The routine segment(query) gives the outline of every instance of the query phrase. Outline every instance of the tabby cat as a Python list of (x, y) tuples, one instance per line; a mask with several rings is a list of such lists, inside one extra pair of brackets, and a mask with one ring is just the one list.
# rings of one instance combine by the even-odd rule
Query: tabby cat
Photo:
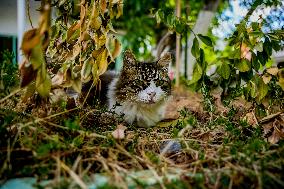
[(138, 126), (145, 127), (153, 126), (162, 119), (165, 110), (166, 102), (170, 94), (171, 88), (171, 83), (168, 74), (168, 68), (171, 61), (171, 57), (170, 53), (166, 53), (162, 58), (155, 62), (149, 62), (149, 63), (137, 61), (134, 55), (128, 49), (124, 54), (123, 67), (118, 76), (112, 80), (108, 87), (107, 95), (108, 99), (108, 108), (123, 116), (125, 121), (131, 124), (135, 122)]

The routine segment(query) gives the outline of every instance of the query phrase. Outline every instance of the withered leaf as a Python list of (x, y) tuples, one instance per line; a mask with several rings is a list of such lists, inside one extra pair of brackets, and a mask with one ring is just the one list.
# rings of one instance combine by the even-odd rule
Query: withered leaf
[(272, 78), (271, 75), (266, 74), (262, 76), (262, 79), (265, 84), (268, 84)]
[(98, 65), (98, 74), (99, 76), (103, 74), (107, 69), (108, 65), (107, 59), (108, 55), (108, 53), (107, 49), (104, 49), (104, 50), (98, 57), (95, 63)]
[(82, 83), (80, 79), (76, 79), (75, 80), (74, 79), (72, 83), (72, 87), (77, 93), (81, 93), (82, 85)]
[(21, 48), (24, 54), (27, 56), (29, 55), (32, 49), (33, 48), (38, 44), (41, 42), (41, 37), (37, 32), (37, 28), (36, 28), (29, 30), (25, 32), (23, 38), (21, 46)]
[(26, 60), (24, 60), (24, 61), (20, 66), (19, 68), (20, 72), (21, 79), (20, 84), (20, 86), (23, 87), (27, 86), (30, 82), (34, 80), (36, 76), (36, 72), (33, 68), (31, 64)]
[(275, 74), (276, 76), (278, 72), (278, 68), (277, 67), (274, 67), (267, 69), (267, 72), (270, 74), (275, 76)]
[(94, 64), (94, 59), (91, 57), (89, 57), (84, 63), (81, 70), (81, 79), (83, 82), (87, 82), (86, 79), (87, 81), (92, 71), (92, 67)]
[(59, 71), (52, 79), (52, 86), (58, 86), (62, 84), (64, 80), (64, 74), (63, 73)]
[(125, 130), (128, 128), (124, 126), (125, 125), (119, 124), (116, 129), (112, 132), (112, 136), (116, 139), (124, 139), (125, 137)]
[(106, 12), (107, 4), (106, 0), (100, 0), (100, 8), (102, 15)]
[(41, 95), (39, 96), (45, 97), (49, 96), (49, 94), (51, 87), (51, 79), (49, 75), (50, 74), (42, 73), (47, 71), (46, 70), (40, 69), (37, 74), (36, 83), (36, 88), (37, 92)]

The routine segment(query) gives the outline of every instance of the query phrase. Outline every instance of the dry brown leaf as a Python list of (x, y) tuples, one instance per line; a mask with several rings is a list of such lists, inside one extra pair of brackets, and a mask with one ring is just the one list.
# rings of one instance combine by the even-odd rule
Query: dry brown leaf
[(276, 144), (280, 139), (280, 137), (277, 131), (275, 130), (274, 130), (271, 136), (268, 137), (268, 141), (273, 144)]
[(29, 55), (29, 54), (34, 47), (41, 42), (40, 39), (41, 41), (41, 37), (37, 32), (37, 28), (33, 29), (32, 29), (25, 32), (22, 40), (21, 48), (23, 52), (25, 55)]
[(263, 82), (266, 84), (268, 84), (272, 78), (272, 77), (273, 76), (266, 74), (262, 76)]
[(117, 18), (119, 18), (123, 13), (123, 4), (122, 0), (119, 0), (118, 3), (117, 8), (118, 6), (118, 11), (116, 17)]
[(106, 0), (100, 0), (100, 7), (102, 15), (105, 13), (107, 7), (107, 3)]
[(275, 76), (276, 74), (277, 76), (278, 71), (279, 71), (277, 67), (274, 67), (267, 69), (267, 72), (270, 74)]
[(125, 130), (128, 128), (124, 126), (125, 125), (119, 124), (116, 129), (112, 132), (112, 136), (116, 139), (124, 139), (125, 137)]
[(271, 123), (267, 123), (262, 125), (264, 132), (265, 135), (269, 133), (269, 131), (273, 128), (273, 124)]
[(36, 72), (33, 68), (31, 64), (26, 60), (24, 60), (24, 61), (19, 67), (21, 78), (20, 86), (23, 87), (27, 86), (30, 82), (34, 80), (36, 76)]
[(86, 12), (86, 8), (84, 7), (84, 3), (83, 1), (81, 5), (80, 18), (80, 22), (81, 28), (83, 26), (85, 18)]
[(58, 72), (52, 79), (52, 86), (58, 86), (62, 84), (64, 80), (64, 74), (62, 72)]
[(253, 126), (255, 126), (259, 123), (258, 122), (254, 113), (255, 112), (251, 112), (247, 113), (244, 117), (244, 118), (248, 123), (249, 124)]
[(74, 45), (73, 49), (73, 53), (71, 59), (71, 60), (75, 60), (75, 59), (80, 53), (81, 49), (81, 45), (77, 43), (78, 44)]
[(241, 58), (244, 58), (250, 61), (252, 56), (251, 51), (250, 53), (250, 48), (246, 45), (248, 44), (242, 43), (241, 46)]

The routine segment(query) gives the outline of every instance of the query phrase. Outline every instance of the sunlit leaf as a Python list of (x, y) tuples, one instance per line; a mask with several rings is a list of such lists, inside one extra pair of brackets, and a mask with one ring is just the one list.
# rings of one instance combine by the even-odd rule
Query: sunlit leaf
[(79, 79), (74, 79), (72, 83), (72, 87), (77, 93), (81, 93), (82, 85), (82, 81)]
[(114, 36), (112, 37), (108, 37), (107, 40), (106, 47), (109, 52), (109, 53), (111, 56), (112, 60), (113, 60), (120, 54), (121, 50), (121, 45), (119, 41), (117, 40), (119, 39), (114, 38)]
[(96, 83), (96, 81), (97, 81), (99, 77), (98, 72), (98, 65), (95, 63), (92, 67), (92, 74), (94, 82)]
[(107, 60), (108, 54), (108, 52), (106, 48), (98, 57), (95, 63), (98, 65), (98, 74), (99, 76), (103, 74), (107, 69), (108, 64)]
[(276, 75), (277, 75), (279, 69), (276, 67), (271, 67), (273, 68), (269, 68), (267, 69), (267, 73), (268, 73), (275, 76)]
[(230, 66), (225, 62), (224, 62), (218, 67), (217, 72), (217, 73), (225, 79), (229, 79), (231, 70), (230, 71)]
[(250, 86), (249, 84), (250, 88), (249, 91), (250, 89), (250, 96), (253, 98), (257, 97), (257, 91), (256, 84), (252, 81), (250, 81)]
[(37, 92), (41, 95), (39, 96), (45, 97), (49, 96), (50, 88), (51, 90), (51, 79), (49, 75), (49, 74), (46, 73), (46, 68), (45, 70), (43, 66), (38, 72), (37, 74), (36, 81), (36, 88)]
[(116, 18), (119, 18), (123, 13), (123, 2), (124, 1), (120, 0), (118, 1), (117, 10)]
[(193, 70), (192, 80), (190, 80), (189, 84), (192, 84), (196, 82), (201, 79), (203, 71), (202, 73), (202, 68), (198, 63), (196, 64), (195, 65), (195, 66)]
[(237, 69), (241, 72), (246, 72), (250, 70), (250, 65), (251, 63), (246, 59), (241, 59), (241, 61), (236, 62), (235, 66), (236, 66)]
[(265, 84), (268, 84), (272, 78), (272, 76), (267, 74), (266, 74), (262, 76), (262, 79)]
[(100, 9), (102, 14), (104, 14), (106, 10), (107, 6), (107, 4), (106, 0), (100, 0), (99, 5), (100, 3)]
[(84, 63), (81, 70), (81, 80), (85, 82), (87, 82), (87, 80), (91, 77), (89, 77), (91, 73), (92, 69), (92, 67), (94, 64), (94, 59), (91, 57), (87, 59)]

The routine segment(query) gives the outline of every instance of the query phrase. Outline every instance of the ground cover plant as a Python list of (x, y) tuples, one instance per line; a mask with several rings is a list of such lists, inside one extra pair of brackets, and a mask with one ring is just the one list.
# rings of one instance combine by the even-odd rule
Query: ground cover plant
[[(156, 5), (148, 13), (152, 17), (139, 14), (134, 10), (141, 11), (143, 1), (135, 3), (118, 0), (70, 1), (46, 1), (42, 1), (40, 21), (38, 27), (26, 32), (23, 39), (22, 48), (25, 58), (19, 69), (12, 63), (13, 54), (4, 51), (1, 56), (0, 145), (0, 185), (13, 178), (30, 177), (36, 178), (35, 188), (88, 188), (93, 182), (100, 183), (103, 175), (106, 180), (99, 188), (283, 188), (284, 144), (284, 69), (281, 64), (275, 65), (270, 64), (272, 52), (283, 50), (284, 29), (262, 30), (268, 20), (250, 21), (250, 17), (259, 7), (282, 6), (281, 1), (251, 1), (248, 6), (249, 10), (228, 39), (228, 46), (223, 50), (216, 50), (214, 36), (195, 33), (188, 17), (176, 17), (173, 11), (172, 1)], [(144, 128), (125, 123), (123, 118), (107, 110), (96, 97), (95, 93), (100, 90), (102, 83), (100, 78), (122, 52), (122, 45), (115, 27), (132, 30), (132, 26), (125, 19), (119, 20), (122, 14), (133, 16), (137, 22), (145, 23), (145, 28), (151, 35), (154, 24), (159, 23), (158, 31), (166, 30), (183, 35), (194, 35), (191, 51), (196, 60), (191, 81), (181, 76), (181, 85), (173, 88), (164, 119), (154, 127)], [(140, 58), (148, 58), (152, 55), (147, 50), (147, 43), (156, 42), (140, 31), (138, 35), (146, 56), (139, 55), (139, 44), (129, 45)], [(56, 21), (50, 22), (50, 13), (52, 7), (58, 11)], [(130, 44), (136, 36), (132, 33), (121, 41)], [(191, 1), (198, 9), (208, 2), (204, 1)], [(137, 7), (127, 12), (123, 11), (123, 6)], [(213, 66), (217, 67), (211, 75), (207, 73)], [(211, 54), (217, 57), (209, 63)], [(196, 12), (191, 18), (196, 19)]]

